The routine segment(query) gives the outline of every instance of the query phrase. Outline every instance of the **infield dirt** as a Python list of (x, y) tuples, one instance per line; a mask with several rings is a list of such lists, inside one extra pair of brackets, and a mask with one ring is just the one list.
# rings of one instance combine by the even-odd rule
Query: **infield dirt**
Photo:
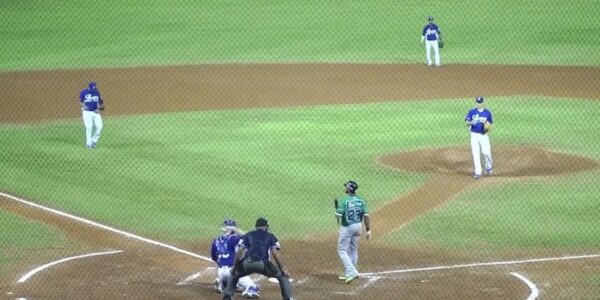
[[(489, 97), (508, 95), (536, 95), (600, 99), (600, 68), (588, 67), (499, 66), (493, 65), (447, 65), (440, 68), (429, 68), (420, 65), (334, 64), (234, 64), (217, 65), (0, 73), (0, 122), (18, 124), (66, 118), (80, 118), (77, 100), (79, 91), (91, 80), (97, 80), (108, 105), (106, 116), (181, 111), (299, 106), (311, 105), (460, 98), (470, 98), (483, 93)], [(79, 251), (116, 249), (125, 251), (119, 254), (66, 263), (43, 272), (22, 284), (15, 283), (20, 275), (47, 262), (34, 253), (29, 261), (0, 276), (1, 295), (13, 299), (21, 297), (30, 299), (219, 299), (212, 289), (213, 273), (207, 272), (189, 284), (177, 285), (189, 275), (206, 270), (210, 263), (120, 236), (1, 198), (0, 209), (56, 227), (87, 246)], [(525, 273), (543, 285), (542, 295), (547, 299), (579, 298), (588, 295), (600, 295), (597, 285), (581, 283), (578, 278), (600, 273), (600, 261), (596, 259), (568, 262), (548, 262), (541, 265), (505, 265), (493, 267), (443, 270), (435, 272), (411, 272), (387, 276), (362, 278), (349, 285), (340, 284), (336, 278), (341, 269), (336, 253), (335, 228), (331, 231), (307, 240), (283, 241), (283, 254), (295, 281), (294, 288), (299, 299), (524, 299), (531, 293), (525, 284), (508, 273), (515, 271)], [(431, 209), (445, 203), (460, 193), (484, 184), (470, 179), (468, 148), (431, 149), (417, 152), (385, 154), (376, 162), (386, 167), (430, 174), (435, 184), (427, 185), (427, 198), (417, 188), (373, 212), (375, 241), (361, 243), (360, 269), (364, 272), (458, 264), (497, 259), (509, 260), (565, 254), (551, 249), (540, 253), (502, 253), (503, 257), (488, 257), (475, 251), (447, 252), (432, 248), (391, 247), (382, 240), (383, 236)], [(494, 177), (485, 179), (489, 185), (513, 180), (541, 180), (597, 168), (598, 162), (537, 148), (496, 145), (493, 149), (497, 164), (502, 166)], [(178, 247), (206, 255), (210, 241), (200, 241), (196, 244), (177, 243)], [(264, 299), (279, 299), (277, 286), (262, 280)], [(64, 255), (71, 255), (79, 249), (64, 249)], [(39, 104), (52, 102), (52, 110)]]

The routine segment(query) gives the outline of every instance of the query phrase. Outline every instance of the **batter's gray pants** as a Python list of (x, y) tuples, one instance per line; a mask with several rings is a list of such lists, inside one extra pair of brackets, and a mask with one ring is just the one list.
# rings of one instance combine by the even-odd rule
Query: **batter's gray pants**
[(340, 226), (339, 232), (338, 249), (338, 253), (342, 262), (344, 266), (344, 273), (346, 277), (353, 277), (358, 275), (358, 271), (356, 267), (358, 260), (358, 245), (362, 227), (362, 223), (357, 223), (347, 226)]

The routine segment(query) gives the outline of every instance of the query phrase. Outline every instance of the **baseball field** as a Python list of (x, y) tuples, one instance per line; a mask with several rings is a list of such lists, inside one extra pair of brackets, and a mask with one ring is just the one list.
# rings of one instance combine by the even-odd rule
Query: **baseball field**
[[(0, 18), (6, 24), (0, 34), (0, 293), (1, 299), (222, 299), (211, 286), (216, 275), (208, 249), (224, 218), (234, 218), (242, 229), (251, 230), (257, 217), (266, 217), (282, 245), (282, 255), (290, 272), (297, 299), (600, 299), (600, 121), (600, 35), (594, 33), (600, 26), (598, 1), (427, 1), (208, 1), (47, 1), (37, 0), (0, 2)], [(360, 242), (359, 279), (347, 285), (336, 280), (343, 269), (337, 254), (337, 230), (332, 200), (343, 195), (342, 183), (354, 179), (371, 209), (373, 240)], [(463, 119), (478, 95), (483, 95), (496, 123), (490, 135), (495, 174), (474, 181), (468, 131)], [(86, 149), (78, 95), (90, 81), (96, 81), (106, 104), (103, 133), (97, 149)], [(441, 68), (426, 67), (420, 33), (429, 15), (434, 15), (444, 37)], [(280, 299), (278, 286), (257, 275), (264, 299)]]

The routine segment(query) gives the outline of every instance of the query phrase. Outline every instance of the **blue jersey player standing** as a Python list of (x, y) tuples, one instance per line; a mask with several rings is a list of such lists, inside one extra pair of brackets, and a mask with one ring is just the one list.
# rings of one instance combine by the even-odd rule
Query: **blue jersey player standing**
[(432, 66), (431, 53), (431, 47), (434, 51), (435, 61), (435, 66), (441, 66), (441, 63), (439, 49), (439, 45), (438, 41), (442, 40), (441, 36), (441, 32), (437, 24), (433, 23), (433, 17), (429, 15), (428, 19), (429, 23), (423, 27), (421, 43), (425, 42), (426, 56), (426, 61), (428, 66)]
[[(217, 278), (215, 281), (215, 290), (219, 293), (223, 293), (231, 276), (232, 267), (234, 266), (235, 255), (240, 238), (243, 232), (237, 228), (234, 220), (228, 219), (224, 219), (222, 228), (221, 228), (224, 233), (214, 239), (211, 246), (211, 258), (217, 265)], [(242, 289), (242, 296), (243, 296), (249, 299), (255, 299), (260, 297), (260, 289), (258, 285), (256, 285), (250, 277), (246, 276), (239, 279), (237, 286)]]
[(484, 97), (480, 96), (475, 99), (476, 104), (476, 108), (471, 109), (467, 114), (465, 118), (465, 121), (470, 129), (472, 156), (473, 154), (474, 170), (473, 176), (476, 180), (480, 178), (482, 174), (482, 169), (480, 155), (483, 154), (485, 161), (486, 174), (491, 175), (493, 171), (491, 147), (488, 133), (493, 123), (493, 117), (491, 111), (490, 111), (484, 107)]
[[(95, 148), (98, 142), (103, 127), (103, 123), (100, 111), (104, 109), (104, 103), (95, 82), (90, 82), (87, 88), (80, 92), (80, 99), (79, 99), (82, 111), (83, 121), (85, 127), (86, 147), (89, 149)], [(95, 133), (93, 130), (95, 125)]]

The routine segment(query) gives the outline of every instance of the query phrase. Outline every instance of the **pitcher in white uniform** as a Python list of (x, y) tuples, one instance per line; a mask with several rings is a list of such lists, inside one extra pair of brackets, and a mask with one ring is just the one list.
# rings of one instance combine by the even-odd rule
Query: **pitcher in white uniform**
[(465, 121), (468, 127), (470, 127), (471, 147), (474, 166), (473, 179), (478, 179), (482, 176), (481, 154), (483, 154), (485, 161), (486, 175), (492, 175), (493, 171), (493, 165), (490, 141), (488, 133), (492, 126), (493, 122), (492, 112), (484, 107), (484, 97), (480, 96), (475, 99), (476, 107), (470, 110), (465, 117)]

